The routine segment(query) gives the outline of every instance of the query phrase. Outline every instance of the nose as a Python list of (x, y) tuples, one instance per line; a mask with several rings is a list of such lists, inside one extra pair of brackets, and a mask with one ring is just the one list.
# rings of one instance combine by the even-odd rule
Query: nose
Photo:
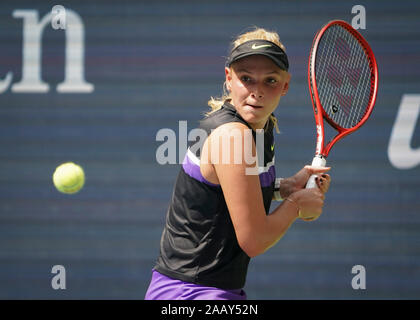
[(262, 99), (264, 96), (264, 92), (261, 84), (256, 84), (251, 94), (253, 98)]

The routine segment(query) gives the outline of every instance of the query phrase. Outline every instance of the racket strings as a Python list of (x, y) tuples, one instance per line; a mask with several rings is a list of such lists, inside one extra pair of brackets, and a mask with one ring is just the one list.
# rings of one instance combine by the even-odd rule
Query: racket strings
[(364, 49), (358, 41), (351, 33), (341, 26), (336, 25), (327, 29), (319, 42), (315, 62), (315, 69), (317, 89), (321, 104), (330, 119), (343, 128), (350, 128), (356, 126), (364, 116), (367, 111), (371, 97), (371, 69), (370, 62)]

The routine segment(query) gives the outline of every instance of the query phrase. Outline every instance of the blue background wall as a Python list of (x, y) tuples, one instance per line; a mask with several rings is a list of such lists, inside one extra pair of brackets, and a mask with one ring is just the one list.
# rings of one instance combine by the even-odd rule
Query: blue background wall
[[(210, 96), (220, 96), (224, 75), (224, 63), (230, 42), (235, 36), (254, 25), (278, 31), (287, 49), (291, 65), (292, 81), (289, 92), (276, 111), (282, 133), (276, 136), (276, 167), (279, 176), (289, 176), (311, 161), (315, 149), (313, 115), (306, 79), (307, 59), (314, 33), (328, 20), (341, 19), (351, 22), (354, 4), (365, 5), (367, 28), (361, 31), (373, 48), (378, 61), (380, 77), (379, 92), (373, 116), (364, 127), (335, 146), (328, 160), (333, 180), (323, 214), (316, 222), (308, 223), (297, 221), (277, 245), (251, 262), (246, 289), (249, 299), (420, 299), (420, 166), (401, 171), (391, 164), (387, 152), (391, 132), (402, 97), (406, 93), (420, 93), (420, 1), (362, 1), (220, 1), (110, 1), (64, 1), (58, 3), (80, 14), (85, 30), (85, 78), (94, 85), (93, 93), (58, 93), (55, 86), (64, 80), (65, 32), (46, 26), (42, 40), (42, 79), (51, 86), (48, 93), (16, 93), (8, 89), (0, 95), (0, 299), (143, 299), (158, 252), (159, 241), (173, 184), (180, 165), (158, 165), (155, 152), (162, 142), (156, 141), (156, 134), (160, 128), (170, 128), (178, 132), (178, 121), (187, 120), (189, 130), (196, 127)], [(13, 83), (20, 82), (22, 71), (23, 20), (12, 15), (15, 9), (37, 9), (40, 18), (52, 10), (51, 1), (2, 1), (0, 5), (0, 80), (13, 71)], [(68, 196), (55, 191), (51, 177), (56, 165), (71, 160), (84, 166), (87, 184), (79, 194)], [(66, 290), (53, 290), (51, 269), (55, 264), (66, 267)], [(354, 290), (351, 285), (353, 265), (363, 265), (366, 269), (366, 290)], [(416, 128), (411, 143), (414, 150), (420, 146), (420, 129)]]

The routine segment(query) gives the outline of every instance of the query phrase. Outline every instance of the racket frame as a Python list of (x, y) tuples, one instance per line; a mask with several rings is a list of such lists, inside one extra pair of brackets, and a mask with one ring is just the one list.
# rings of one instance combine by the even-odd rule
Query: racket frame
[[(369, 44), (362, 36), (362, 35), (346, 22), (341, 20), (333, 20), (328, 23), (322, 28), (318, 32), (314, 38), (309, 56), (308, 67), (308, 82), (310, 95), (313, 107), (317, 130), (317, 142), (314, 162), (318, 162), (321, 164), (326, 161), (326, 159), (333, 145), (345, 136), (360, 128), (367, 120), (371, 114), (376, 100), (378, 85), (378, 73), (376, 60), (372, 50)], [(325, 111), (320, 101), (318, 93), (316, 81), (315, 62), (318, 45), (326, 30), (333, 25), (339, 25), (344, 28), (352, 34), (362, 46), (369, 59), (370, 63), (371, 75), (374, 79), (370, 81), (371, 85), (371, 94), (369, 104), (364, 115), (357, 125), (350, 128), (344, 128), (335, 123), (328, 115)], [(325, 119), (332, 127), (338, 131), (338, 134), (325, 145), (324, 141), (325, 137), (324, 132), (324, 124), (323, 119)], [(316, 158), (323, 159), (323, 160), (316, 160)]]

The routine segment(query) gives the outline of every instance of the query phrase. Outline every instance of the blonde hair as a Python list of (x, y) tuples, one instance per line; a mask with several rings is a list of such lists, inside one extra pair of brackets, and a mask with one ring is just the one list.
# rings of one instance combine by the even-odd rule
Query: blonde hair
[[(254, 29), (248, 32), (242, 34), (237, 37), (232, 43), (231, 47), (233, 49), (245, 42), (252, 40), (265, 40), (270, 41), (278, 45), (282, 50), (286, 52), (285, 46), (281, 43), (279, 36), (276, 32), (271, 31), (267, 31), (266, 29), (254, 27)], [(224, 83), (223, 88), (223, 93), (222, 97), (217, 98), (211, 97), (209, 101), (208, 100), (208, 105), (212, 110), (205, 114), (208, 115), (220, 109), (227, 100), (231, 100), (230, 94), (226, 89), (226, 83)], [(276, 118), (272, 113), (269, 118), (272, 123), (276, 129), (276, 133), (280, 133), (278, 127)]]

